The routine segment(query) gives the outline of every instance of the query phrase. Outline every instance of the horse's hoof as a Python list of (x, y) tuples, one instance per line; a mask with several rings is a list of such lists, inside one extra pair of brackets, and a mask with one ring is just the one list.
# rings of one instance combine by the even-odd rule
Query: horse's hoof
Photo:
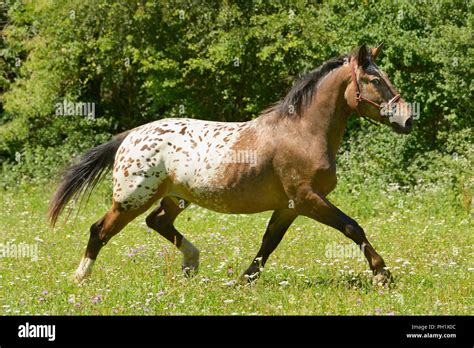
[(199, 265), (196, 263), (197, 264), (193, 264), (183, 263), (182, 268), (183, 273), (185, 277), (191, 277), (197, 274), (198, 272)]
[(243, 284), (253, 284), (259, 278), (260, 274), (260, 272), (256, 271), (258, 272), (250, 273), (245, 273), (240, 276), (240, 282)]
[(373, 284), (377, 286), (385, 286), (389, 284), (392, 280), (392, 277), (388, 269), (382, 269), (384, 270), (380, 271), (376, 274), (374, 276), (372, 280)]
[(190, 278), (194, 276), (196, 273), (195, 271), (188, 267), (182, 267), (183, 274), (186, 278)]
[(84, 282), (84, 281), (87, 277), (83, 275), (79, 274), (76, 272), (72, 274), (70, 278), (72, 282), (76, 283), (75, 284), (79, 285)]
[(198, 249), (194, 247), (191, 243), (185, 241), (186, 244), (183, 243), (181, 250), (183, 252), (182, 271), (186, 277), (190, 277), (198, 273), (199, 265), (199, 261), (200, 253)]

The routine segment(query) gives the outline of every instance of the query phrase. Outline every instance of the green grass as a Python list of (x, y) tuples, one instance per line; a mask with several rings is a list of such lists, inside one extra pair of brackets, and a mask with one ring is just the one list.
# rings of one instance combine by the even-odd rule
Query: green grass
[(90, 279), (78, 287), (68, 278), (78, 265), (88, 240), (89, 226), (103, 215), (110, 203), (110, 189), (105, 185), (96, 192), (77, 218), (52, 230), (46, 225), (45, 214), (48, 199), (55, 185), (30, 186), (0, 192), (0, 244), (38, 244), (38, 261), (23, 257), (0, 257), (0, 315), (223, 315), (451, 315), (473, 314), (473, 232), (472, 217), (455, 193), (435, 188), (409, 192), (393, 191), (348, 194), (349, 187), (338, 187), (330, 199), (363, 226), (369, 239), (391, 269), (395, 280), (389, 288), (373, 287), (367, 263), (351, 257), (334, 259), (326, 256), (327, 245), (348, 245), (352, 243), (337, 231), (303, 217), (297, 219), (269, 260), (260, 280), (250, 287), (232, 284), (250, 263), (259, 247), (270, 213), (250, 215), (223, 215), (192, 206), (180, 215), (176, 224), (178, 229), (201, 250), (201, 266), (199, 274), (190, 280), (181, 275), (181, 255), (172, 245), (144, 224), (144, 214), (130, 224), (101, 251)]

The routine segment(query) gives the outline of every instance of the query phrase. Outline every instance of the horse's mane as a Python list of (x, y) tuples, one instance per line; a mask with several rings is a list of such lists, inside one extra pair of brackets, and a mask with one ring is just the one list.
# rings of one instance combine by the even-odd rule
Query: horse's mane
[(284, 98), (266, 110), (261, 114), (266, 114), (275, 111), (282, 117), (299, 117), (305, 109), (310, 103), (318, 89), (318, 82), (330, 72), (344, 64), (349, 59), (349, 55), (342, 55), (327, 61), (317, 68), (311, 71), (297, 81)]

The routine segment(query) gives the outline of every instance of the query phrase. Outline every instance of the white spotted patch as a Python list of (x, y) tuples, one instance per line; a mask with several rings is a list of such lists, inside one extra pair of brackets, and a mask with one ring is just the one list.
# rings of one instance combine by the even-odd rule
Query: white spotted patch
[(209, 193), (216, 190), (216, 181), (224, 168), (225, 158), (232, 150), (232, 146), (238, 141), (243, 130), (254, 127), (254, 122), (234, 123), (214, 122), (190, 119), (164, 119), (135, 128), (130, 132), (117, 151), (114, 168), (114, 200), (120, 203), (127, 209), (136, 209), (154, 197), (161, 185), (167, 178), (171, 184), (163, 195), (177, 196), (190, 201), (197, 201), (205, 206), (217, 205), (219, 201), (211, 202)]

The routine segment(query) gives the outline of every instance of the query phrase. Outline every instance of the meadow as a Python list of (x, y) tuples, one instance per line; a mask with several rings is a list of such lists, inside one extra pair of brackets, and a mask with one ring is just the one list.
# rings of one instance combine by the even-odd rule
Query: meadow
[[(146, 226), (143, 215), (132, 222), (101, 251), (90, 279), (80, 285), (74, 284), (70, 278), (84, 252), (89, 234), (89, 226), (103, 215), (110, 203), (110, 185), (107, 181), (94, 193), (86, 206), (65, 224), (63, 219), (54, 230), (48, 227), (45, 216), (48, 201), (55, 184), (29, 184), (0, 192), (0, 240), (3, 245), (37, 245), (37, 258), (12, 256), (4, 253), (0, 261), (0, 315), (405, 315), (472, 315), (474, 311), (473, 225), (469, 201), (467, 207), (461, 196), (452, 191), (434, 186), (407, 190), (389, 185), (384, 189), (358, 190), (342, 182), (329, 198), (363, 226), (370, 241), (385, 260), (395, 279), (387, 288), (373, 285), (367, 263), (355, 253), (351, 253), (352, 242), (337, 231), (304, 217), (299, 217), (290, 228), (280, 245), (271, 256), (260, 279), (253, 285), (242, 285), (238, 279), (258, 250), (270, 213), (250, 215), (227, 215), (214, 213), (193, 205), (179, 216), (176, 227), (201, 250), (200, 272), (190, 280), (181, 274), (181, 254), (170, 243)], [(333, 250), (346, 250), (334, 257)]]

